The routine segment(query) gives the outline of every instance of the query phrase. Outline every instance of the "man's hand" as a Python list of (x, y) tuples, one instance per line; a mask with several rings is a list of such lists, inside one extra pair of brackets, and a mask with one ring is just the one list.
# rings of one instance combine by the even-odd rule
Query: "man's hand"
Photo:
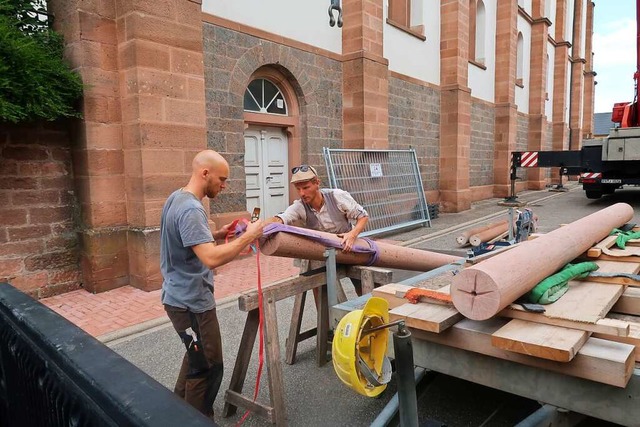
[(216, 240), (221, 240), (225, 239), (225, 238), (229, 232), (229, 231), (233, 231), (232, 228), (233, 223), (234, 225), (234, 221), (223, 226), (217, 230), (215, 231), (214, 238)]
[(263, 233), (263, 229), (265, 224), (263, 220), (258, 220), (248, 224), (244, 234), (251, 239), (251, 241), (255, 240), (261, 237)]
[(356, 240), (358, 235), (358, 233), (353, 231), (349, 231), (351, 232), (341, 234), (337, 234), (338, 237), (342, 238), (342, 242), (341, 243), (343, 248), (342, 251), (345, 252), (351, 252), (351, 251)]

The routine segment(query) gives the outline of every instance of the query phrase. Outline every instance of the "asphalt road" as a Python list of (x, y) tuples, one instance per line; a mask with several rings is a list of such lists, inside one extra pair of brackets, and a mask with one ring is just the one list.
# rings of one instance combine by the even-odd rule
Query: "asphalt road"
[[(297, 363), (283, 366), (288, 421), (291, 426), (362, 426), (369, 425), (395, 393), (395, 378), (380, 398), (370, 399), (356, 394), (342, 384), (333, 371), (331, 363), (319, 369), (315, 363), (315, 339), (299, 344)], [(418, 403), (420, 420), (435, 419), (449, 426), (511, 426), (539, 407), (538, 403), (516, 396), (443, 375), (437, 374), (431, 382), (421, 385)], [(168, 388), (172, 390), (184, 349), (171, 326), (164, 325), (108, 343), (110, 347)], [(636, 212), (633, 221), (640, 224), (640, 189), (623, 190), (599, 200), (588, 200), (578, 187), (567, 193), (531, 192), (522, 195), (522, 199), (531, 201), (530, 206), (539, 217), (539, 232), (547, 232), (615, 203), (624, 202), (631, 204)], [(459, 229), (446, 233), (453, 226), (496, 213), (505, 212), (505, 208), (496, 205), (496, 199), (473, 206), (472, 210), (459, 214), (441, 214), (440, 218), (434, 220), (432, 229), (423, 228), (392, 237), (398, 240), (411, 240), (418, 241), (411, 247), (444, 251), (459, 251), (454, 241)], [(246, 315), (239, 311), (235, 302), (217, 308), (222, 330), (226, 371), (221, 390), (215, 405), (217, 423), (224, 426), (236, 425), (241, 414), (226, 419), (221, 417), (224, 392), (227, 388)], [(284, 339), (287, 333), (293, 301), (289, 299), (277, 303), (279, 333), (281, 348), (284, 354)], [(255, 348), (245, 387), (245, 395), (253, 395), (257, 364), (257, 353)], [(314, 327), (315, 308), (308, 301), (303, 328)], [(258, 400), (268, 403), (267, 372), (264, 372)], [(258, 417), (250, 416), (244, 424), (248, 426), (271, 425)], [(612, 425), (594, 419), (583, 421), (582, 426), (603, 426)]]

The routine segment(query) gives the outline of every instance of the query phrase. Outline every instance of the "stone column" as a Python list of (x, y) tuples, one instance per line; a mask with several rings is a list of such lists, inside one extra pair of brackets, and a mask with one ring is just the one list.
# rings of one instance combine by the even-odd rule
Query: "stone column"
[(582, 36), (584, 29), (582, 24), (584, 11), (583, 2), (575, 0), (575, 13), (572, 11), (567, 11), (571, 17), (573, 13), (573, 36), (570, 63), (571, 61), (570, 101), (570, 148), (573, 150), (580, 150), (582, 143), (582, 130), (584, 91), (585, 86), (584, 81), (585, 66), (586, 62), (582, 52)]
[(157, 289), (162, 281), (159, 269), (159, 228), (162, 206), (171, 192), (187, 183), (191, 169), (191, 161), (197, 152), (206, 148), (206, 130), (203, 61), (201, 0), (160, 0), (152, 2), (141, 2), (134, 0), (120, 0), (117, 4), (118, 49), (122, 106), (123, 146), (125, 165), (125, 182), (127, 190), (128, 242), (131, 285), (146, 290)]
[(116, 12), (115, 1), (85, 2), (78, 0), (53, 0), (47, 5), (55, 17), (54, 28), (63, 35), (65, 42), (65, 58), (80, 75), (85, 85), (81, 107), (83, 119), (76, 122), (72, 130), (73, 146), (73, 170), (76, 192), (80, 210), (81, 267), (83, 276), (83, 285), (89, 292), (99, 292), (129, 284), (129, 258), (127, 248), (127, 219), (123, 153), (119, 75), (117, 55)]
[(388, 149), (388, 62), (383, 56), (383, 0), (344, 0), (342, 5), (344, 25), (342, 31), (343, 69), (343, 148), (364, 149)]
[[(529, 87), (529, 112), (528, 149), (532, 151), (542, 151), (545, 146), (547, 126), (547, 119), (545, 114), (547, 63), (548, 30), (551, 23), (544, 15), (546, 0), (533, 0), (532, 4), (533, 8), (532, 14), (533, 20), (531, 31), (530, 78)], [(527, 172), (528, 188), (539, 190), (546, 187), (546, 168), (533, 168)]]
[(467, 1), (451, 0), (442, 0), (441, 5), (441, 60), (440, 69), (441, 81), (440, 124), (440, 192), (444, 211), (453, 212), (463, 211), (470, 208), (469, 172), (471, 104), (471, 97), (468, 81), (469, 10)]
[[(565, 40), (565, 23), (567, 11), (567, 0), (557, 0), (556, 6), (556, 17), (554, 22), (555, 34), (555, 52), (552, 120), (553, 124), (553, 136), (552, 149), (556, 151), (568, 149), (568, 133), (567, 111), (568, 107), (567, 92), (568, 78), (569, 50), (572, 44)], [(555, 168), (552, 172), (552, 179), (556, 182), (558, 176), (558, 172)]]
[(505, 197), (509, 195), (510, 189), (510, 174), (511, 152), (515, 150), (517, 137), (517, 108), (515, 101), (516, 68), (517, 56), (517, 17), (518, 9), (517, 2), (509, 0), (497, 0), (496, 42), (495, 109), (495, 146), (494, 169), (494, 196), (499, 197)]
[(202, 29), (200, 0), (161, 0), (150, 2), (131, 0), (88, 2), (77, 0), (52, 0), (49, 5), (56, 18), (56, 26), (64, 34), (67, 58), (79, 72), (86, 85), (82, 103), (84, 118), (79, 123), (75, 138), (74, 173), (82, 215), (82, 262), (84, 287), (91, 292), (99, 292), (128, 284), (147, 290), (156, 289), (160, 286), (158, 237), (161, 208), (167, 195), (187, 182), (192, 155), (206, 147), (202, 53)]
[(593, 118), (594, 112), (595, 86), (595, 79), (596, 73), (593, 69), (593, 18), (595, 4), (590, 0), (587, 4), (587, 8), (585, 48), (585, 60), (586, 58), (584, 77), (584, 96), (583, 109), (582, 132), (583, 138), (593, 138), (594, 126)]

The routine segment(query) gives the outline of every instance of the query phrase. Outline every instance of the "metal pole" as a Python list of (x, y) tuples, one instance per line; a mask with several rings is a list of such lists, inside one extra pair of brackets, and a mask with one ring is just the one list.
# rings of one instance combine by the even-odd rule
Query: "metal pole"
[(516, 157), (519, 159), (521, 154), (520, 152), (512, 152), (511, 158), (510, 171), (510, 194), (506, 199), (505, 197), (505, 202), (517, 202), (517, 198), (515, 190), (515, 182), (517, 178), (516, 160), (519, 165), (519, 160), (517, 160)]
[(514, 238), (514, 229), (513, 231), (514, 225), (514, 209), (513, 207), (509, 207), (508, 214), (509, 219), (509, 223), (508, 232), (509, 232), (508, 237), (509, 242), (512, 242)]
[(418, 427), (417, 397), (415, 381), (413, 351), (411, 338), (411, 334), (402, 324), (398, 326), (398, 331), (393, 334), (393, 338), (396, 370), (398, 381), (398, 393), (400, 420), (400, 425), (404, 427)]
[[(379, 414), (376, 418), (371, 424), (370, 427), (386, 427), (391, 421), (396, 414), (398, 410), (399, 406), (399, 402), (398, 393), (396, 393)], [(421, 368), (415, 368), (414, 373), (414, 377), (416, 385), (424, 378), (428, 370)]]
[(324, 253), (324, 257), (326, 258), (326, 267), (327, 289), (327, 299), (329, 315), (329, 330), (334, 330), (336, 323), (336, 319), (333, 313), (333, 307), (338, 304), (337, 291), (337, 278), (336, 255), (336, 248), (327, 248)]

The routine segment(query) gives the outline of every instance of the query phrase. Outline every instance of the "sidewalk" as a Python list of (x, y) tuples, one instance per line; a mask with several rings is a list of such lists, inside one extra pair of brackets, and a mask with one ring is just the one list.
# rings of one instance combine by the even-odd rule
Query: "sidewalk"
[[(160, 298), (160, 290), (148, 292), (129, 286), (123, 287), (97, 294), (93, 294), (83, 289), (39, 300), (44, 304), (93, 336), (98, 337), (142, 323), (166, 317)], [(255, 256), (246, 256), (216, 269), (215, 284), (215, 297), (218, 304), (234, 298), (240, 292), (257, 288), (257, 265)], [(298, 267), (293, 266), (293, 259), (262, 256), (261, 262), (262, 285), (292, 276), (298, 273)]]
[[(95, 337), (111, 334), (139, 325), (143, 328), (146, 321), (152, 327), (154, 322), (161, 323), (166, 316), (160, 300), (160, 290), (147, 292), (128, 286), (98, 294), (92, 294), (84, 290), (79, 290), (40, 300), (44, 304)], [(393, 239), (393, 243), (406, 244), (414, 247), (423, 246), (428, 241), (432, 241), (438, 237), (462, 230), (474, 223), (490, 221), (489, 217), (506, 212), (506, 207), (496, 205), (501, 199), (490, 199), (473, 204), (471, 209), (461, 213), (441, 214), (439, 218), (433, 220), (431, 228), (423, 227), (385, 237), (384, 241)], [(216, 270), (215, 287), (215, 298), (219, 305), (235, 299), (240, 292), (255, 289), (257, 285), (257, 267), (255, 255), (235, 260)], [(293, 259), (262, 256), (261, 261), (262, 283), (264, 285), (298, 274), (298, 268), (293, 265)], [(543, 191), (527, 191), (519, 194), (520, 200), (530, 202), (544, 198), (557, 196), (563, 193), (553, 193)]]

